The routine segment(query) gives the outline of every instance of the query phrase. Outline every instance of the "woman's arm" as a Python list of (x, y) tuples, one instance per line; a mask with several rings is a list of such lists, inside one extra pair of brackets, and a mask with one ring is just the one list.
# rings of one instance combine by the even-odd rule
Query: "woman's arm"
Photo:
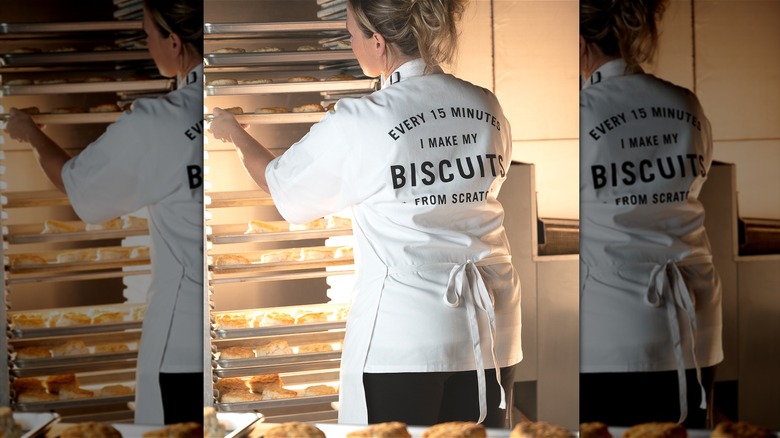
[(72, 157), (63, 149), (44, 133), (39, 126), (35, 124), (30, 115), (16, 108), (11, 108), (11, 117), (6, 126), (6, 131), (12, 139), (25, 143), (30, 143), (36, 153), (36, 157), (42, 169), (46, 175), (59, 191), (66, 192), (61, 174), (65, 163)]
[(275, 157), (273, 153), (262, 145), (255, 139), (240, 125), (232, 114), (219, 108), (214, 108), (214, 112), (215, 118), (211, 121), (210, 130), (215, 138), (223, 141), (232, 142), (236, 147), (240, 158), (246, 170), (259, 187), (268, 193), (269, 191), (265, 176), (265, 172), (268, 165)]

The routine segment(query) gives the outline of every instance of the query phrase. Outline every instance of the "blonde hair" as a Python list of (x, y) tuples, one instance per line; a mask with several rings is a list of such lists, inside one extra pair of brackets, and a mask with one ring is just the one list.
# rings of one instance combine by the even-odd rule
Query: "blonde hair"
[(453, 61), (457, 51), (458, 30), (457, 25), (463, 14), (467, 0), (349, 0), (350, 7), (361, 30), (367, 37), (377, 33), (383, 36), (393, 51), (395, 47), (403, 56), (419, 56), (425, 63), (428, 71), (439, 65)]
[(177, 35), (181, 39), (182, 43), (197, 55), (203, 57), (203, 0), (144, 0), (144, 5), (161, 34), (165, 37), (172, 33)]
[(658, 24), (665, 10), (667, 0), (581, 0), (580, 5), (580, 33), (587, 43), (596, 44), (607, 56), (619, 56), (625, 60), (629, 70), (638, 67), (641, 63), (651, 61), (657, 49), (658, 37)]

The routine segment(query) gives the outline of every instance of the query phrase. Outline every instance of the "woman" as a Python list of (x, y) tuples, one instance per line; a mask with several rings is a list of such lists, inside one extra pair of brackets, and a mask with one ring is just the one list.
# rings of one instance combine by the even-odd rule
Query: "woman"
[(586, 0), (581, 2), (580, 66), (584, 82), (580, 97), (581, 155), (581, 334), (580, 420), (627, 426), (647, 421), (678, 421), (690, 427), (705, 428), (707, 400), (711, 393), (714, 366), (722, 360), (721, 335), (721, 289), (704, 226), (704, 208), (697, 198), (713, 160), (710, 126), (694, 93), (643, 72), (639, 64), (651, 59), (658, 39), (657, 24), (665, 6), (662, 0)]
[(505, 426), (507, 392), (512, 388), (514, 365), (521, 361), (519, 283), (510, 261), (509, 248), (502, 223), (504, 211), (496, 199), (511, 159), (510, 128), (493, 93), (443, 73), (438, 65), (452, 59), (457, 41), (456, 23), (465, 8), (462, 0), (349, 0), (347, 8), (347, 25), (353, 50), (366, 76), (382, 78), (382, 90), (360, 99), (343, 99), (301, 140), (278, 158), (252, 138), (228, 112), (217, 109), (210, 128), (216, 138), (235, 143), (247, 169), (258, 185), (269, 192), (282, 216), (291, 223), (301, 223), (351, 207), (357, 247), (358, 278), (343, 349), (339, 422), (361, 424), (396, 420), (423, 426), (450, 420), (482, 421), (493, 428)]
[(148, 296), (138, 359), (135, 422), (155, 424), (202, 420), (203, 398), (203, 347), (202, 158), (202, 34), (202, 2), (198, 0), (145, 0), (143, 26), (151, 55), (163, 77), (177, 77), (178, 89), (158, 99), (137, 99), (130, 110), (108, 127), (105, 133), (73, 158), (45, 134), (26, 113), (13, 108), (6, 129), (12, 138), (31, 144), (46, 175), (58, 189), (66, 192), (75, 211), (84, 222), (95, 224), (148, 206), (150, 235), (152, 239), (152, 281)]

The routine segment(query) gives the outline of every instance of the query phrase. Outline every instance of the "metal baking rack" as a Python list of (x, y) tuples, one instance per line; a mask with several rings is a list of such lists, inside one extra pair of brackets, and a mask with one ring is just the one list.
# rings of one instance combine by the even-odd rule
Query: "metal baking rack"
[(57, 190), (43, 190), (39, 191), (29, 191), (3, 192), (0, 196), (0, 205), (7, 209), (14, 208), (41, 207), (56, 206), (66, 206), (70, 205), (70, 201), (64, 193)]
[(69, 400), (59, 400), (47, 402), (40, 402), (18, 403), (14, 403), (14, 409), (19, 411), (26, 412), (54, 411), (64, 409), (73, 409), (102, 406), (112, 404), (125, 404), (134, 401), (135, 395), (126, 395), (125, 396), (99, 397), (99, 396), (88, 398)]
[(355, 60), (354, 53), (350, 50), (315, 50), (311, 51), (281, 52), (259, 52), (237, 53), (217, 53), (207, 54), (205, 57), (206, 66), (213, 66), (217, 67), (226, 66), (236, 66), (280, 64), (284, 65), (299, 64), (329, 65), (334, 62)]
[[(326, 112), (310, 112), (306, 113), (288, 113), (266, 114), (247, 114), (237, 115), (236, 119), (239, 123), (246, 124), (309, 124), (318, 122), (325, 116)], [(214, 118), (213, 114), (207, 114), (205, 118), (210, 121)]]
[(276, 38), (299, 37), (327, 37), (342, 34), (346, 31), (346, 23), (342, 21), (322, 22), (277, 22), (255, 23), (204, 23), (204, 36), (206, 40), (241, 38)]
[(103, 32), (138, 31), (142, 30), (142, 21), (86, 21), (88, 22), (32, 23), (0, 23), (0, 35), (17, 36), (23, 36), (27, 37), (40, 34), (41, 36), (50, 37), (54, 34), (64, 33)]
[[(314, 239), (323, 239), (336, 236), (343, 236), (353, 234), (351, 228), (335, 228), (319, 230), (283, 231), (259, 233), (245, 233), (247, 226), (243, 224), (236, 224), (234, 225), (218, 225), (210, 226), (209, 239), (214, 244), (242, 243), (259, 242), (275, 242)], [(272, 224), (286, 224), (286, 222), (279, 222), (271, 221)]]
[(332, 321), (316, 323), (302, 324), (294, 324), (263, 327), (234, 329), (214, 329), (216, 339), (232, 339), (273, 336), (290, 334), (311, 333), (343, 329), (346, 327), (346, 321), (341, 320), (339, 321)]
[(170, 79), (152, 79), (148, 80), (129, 80), (98, 82), (70, 82), (54, 84), (10, 85), (4, 85), (0, 88), (6, 96), (31, 95), (65, 94), (82, 93), (126, 92), (147, 91), (167, 91), (173, 89), (174, 82)]
[(378, 79), (356, 79), (343, 81), (333, 80), (326, 80), (314, 82), (295, 82), (260, 84), (230, 85), (225, 86), (215, 85), (207, 85), (206, 88), (207, 95), (212, 96), (239, 95), (253, 94), (308, 93), (315, 92), (326, 93), (350, 91), (355, 91), (370, 92), (376, 90), (378, 86)]
[(338, 401), (338, 394), (333, 395), (317, 396), (302, 396), (276, 400), (266, 400), (254, 402), (236, 403), (217, 403), (216, 408), (225, 412), (243, 412), (255, 410), (262, 412), (267, 409), (277, 408), (294, 407), (317, 404), (324, 404)]
[(16, 339), (39, 338), (61, 337), (79, 335), (87, 335), (97, 333), (104, 333), (140, 329), (143, 321), (126, 321), (124, 322), (112, 323), (88, 325), (64, 327), (27, 329), (17, 328), (13, 328), (9, 331)]
[(66, 222), (67, 223), (77, 227), (77, 231), (60, 233), (42, 234), (43, 225), (10, 225), (2, 230), (6, 236), (7, 241), (12, 244), (37, 243), (87, 241), (109, 239), (120, 239), (131, 236), (148, 235), (148, 228), (131, 228), (112, 230), (102, 230), (86, 231), (82, 222)]
[(116, 50), (112, 51), (74, 52), (50, 52), (28, 53), (7, 53), (0, 55), (0, 67), (7, 66), (38, 66), (74, 64), (101, 63), (111, 63), (133, 61), (151, 60), (151, 56), (147, 50), (125, 50), (119, 51)]
[(224, 368), (243, 368), (269, 366), (304, 362), (304, 363), (325, 361), (337, 359), (341, 359), (341, 351), (329, 351), (327, 352), (305, 353), (300, 353), (289, 355), (280, 355), (263, 357), (239, 359), (218, 359), (216, 362), (219, 367)]
[[(43, 114), (33, 115), (32, 118), (37, 124), (51, 125), (58, 124), (97, 124), (112, 123), (118, 120), (123, 113), (121, 112), (113, 112), (91, 113), (86, 112), (84, 113), (58, 114)], [(0, 114), (0, 118), (5, 121), (11, 116), (8, 114)]]
[(234, 207), (257, 206), (268, 206), (273, 205), (273, 201), (269, 194), (261, 190), (248, 190), (244, 191), (224, 192), (206, 192), (204, 200), (205, 205), (209, 208), (223, 208)]

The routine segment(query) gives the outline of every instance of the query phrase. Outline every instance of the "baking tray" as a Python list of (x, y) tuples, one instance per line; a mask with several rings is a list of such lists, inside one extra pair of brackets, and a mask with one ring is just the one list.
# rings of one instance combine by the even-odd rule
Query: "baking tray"
[(22, 339), (27, 338), (52, 337), (59, 336), (67, 336), (118, 331), (140, 329), (142, 325), (142, 321), (126, 321), (124, 322), (64, 327), (27, 329), (15, 328), (10, 330), (11, 334), (16, 338)]
[(265, 206), (274, 205), (273, 200), (269, 194), (261, 190), (249, 190), (247, 191), (217, 192), (206, 192), (204, 198), (204, 204), (209, 208), (245, 207), (246, 206)]
[(213, 53), (205, 55), (204, 59), (207, 66), (241, 66), (259, 64), (265, 65), (270, 64), (301, 64), (312, 63), (319, 64), (325, 62), (346, 61), (348, 60), (353, 61), (356, 59), (351, 49), (347, 49), (333, 50), (329, 49), (327, 50), (284, 52), (259, 52), (237, 53)]
[(327, 270), (320, 269), (311, 271), (298, 270), (255, 274), (242, 274), (238, 276), (222, 276), (214, 279), (210, 271), (209, 273), (209, 285), (242, 283), (247, 282), (274, 282), (279, 281), (324, 278), (339, 275), (349, 275), (354, 274), (354, 270)]
[(263, 409), (280, 408), (295, 406), (304, 406), (308, 405), (330, 403), (338, 400), (338, 394), (333, 395), (317, 396), (303, 396), (277, 400), (266, 400), (254, 402), (236, 403), (216, 403), (215, 406), (219, 411), (230, 412), (262, 411)]
[[(33, 115), (32, 118), (37, 124), (50, 125), (59, 124), (92, 124), (111, 123), (116, 122), (123, 113), (119, 112), (89, 113), (83, 113), (55, 114), (43, 114)], [(6, 121), (10, 118), (10, 114), (0, 114), (0, 120)]]
[(346, 328), (346, 321), (329, 321), (328, 322), (301, 324), (293, 324), (251, 328), (229, 329), (215, 329), (214, 332), (218, 339), (233, 339), (251, 337), (257, 337), (301, 333), (342, 329)]
[(338, 258), (315, 260), (278, 262), (270, 263), (257, 263), (229, 265), (209, 266), (210, 270), (216, 275), (259, 273), (300, 270), (321, 269), (339, 266), (349, 266), (354, 265), (354, 261), (353, 257), (344, 257)]
[(135, 399), (135, 395), (123, 395), (125, 396), (103, 397), (95, 397), (82, 399), (68, 400), (61, 400), (46, 402), (15, 403), (13, 406), (14, 410), (25, 412), (36, 411), (49, 411), (61, 409), (73, 409), (98, 406), (112, 404), (117, 404), (131, 402)]
[(138, 354), (137, 351), (130, 351), (128, 352), (112, 353), (81, 355), (65, 356), (61, 356), (50, 358), (24, 359), (12, 359), (12, 363), (19, 368), (29, 368), (52, 367), (70, 365), (71, 367), (79, 365), (86, 364), (110, 361), (118, 361), (136, 359)]
[(336, 360), (341, 358), (341, 351), (335, 351), (308, 353), (303, 353), (288, 355), (278, 355), (253, 358), (239, 359), (220, 359), (216, 360), (217, 365), (223, 368), (232, 368), (253, 367), (280, 364), (284, 364), (310, 362)]
[(43, 191), (28, 191), (6, 192), (0, 197), (3, 207), (7, 209), (12, 208), (43, 207), (52, 206), (67, 206), (71, 204), (68, 198), (64, 193), (57, 190), (47, 190)]
[(121, 239), (131, 236), (149, 235), (148, 228), (130, 228), (118, 230), (100, 230), (86, 231), (84, 223), (76, 221), (66, 221), (66, 223), (76, 226), (79, 230), (74, 232), (42, 234), (44, 228), (43, 224), (23, 225), (12, 225), (7, 227), (7, 233), (4, 231), (7, 236), (7, 241), (12, 244), (35, 243), (64, 242), (68, 242), (109, 239)]
[(378, 79), (358, 79), (354, 80), (327, 80), (307, 82), (284, 82), (264, 84), (230, 85), (206, 85), (207, 96), (241, 95), (252, 94), (282, 94), (295, 93), (356, 91), (364, 91), (368, 92), (376, 90), (379, 84)]
[(97, 270), (119, 268), (126, 266), (148, 265), (150, 262), (150, 257), (140, 257), (136, 258), (124, 257), (118, 259), (106, 260), (90, 260), (61, 263), (56, 261), (59, 254), (78, 251), (89, 252), (91, 258), (96, 258), (99, 249), (125, 249), (129, 250), (140, 247), (138, 246), (121, 247), (113, 246), (112, 247), (90, 248), (83, 248), (75, 250), (69, 249), (54, 251), (42, 251), (31, 253), (4, 254), (12, 261), (16, 256), (27, 255), (36, 255), (44, 258), (49, 263), (41, 264), (8, 265), (8, 269), (11, 273), (48, 272), (63, 272), (87, 270)]
[(108, 32), (142, 30), (142, 21), (86, 21), (84, 22), (19, 23), (0, 23), (0, 34), (26, 34), (49, 33), (74, 32)]
[[(325, 116), (326, 112), (310, 112), (306, 113), (289, 113), (267, 114), (247, 114), (237, 115), (236, 119), (239, 123), (246, 124), (304, 124), (317, 123)], [(205, 116), (206, 120), (211, 120), (214, 118), (213, 114), (208, 114)]]
[(152, 60), (151, 56), (148, 50), (125, 50), (121, 51), (101, 51), (79, 52), (49, 52), (27, 53), (12, 53), (0, 54), (0, 67), (7, 66), (31, 66), (54, 65), (69, 65), (81, 63), (95, 63), (108, 62), (113, 63), (127, 61)]
[(150, 91), (165, 91), (173, 89), (174, 83), (172, 79), (157, 79), (155, 80), (140, 80), (134, 81), (130, 80), (98, 82), (70, 82), (58, 84), (8, 85), (3, 85), (1, 89), (6, 96), (29, 95), (70, 94), (117, 92)]
[(208, 40), (215, 37), (226, 38), (237, 36), (243, 36), (260, 37), (264, 36), (273, 37), (283, 37), (289, 34), (299, 36), (303, 33), (314, 33), (318, 35), (322, 33), (341, 32), (343, 33), (346, 29), (346, 22), (332, 22), (309, 21), (305, 22), (277, 22), (255, 23), (204, 23), (204, 34)]
[[(210, 241), (215, 244), (247, 243), (254, 242), (273, 242), (297, 240), (318, 239), (327, 238), (335, 236), (353, 235), (351, 228), (335, 228), (320, 230), (285, 231), (243, 234), (248, 226), (245, 224), (231, 224), (229, 225), (217, 225), (209, 226), (210, 231), (208, 236)], [(290, 226), (285, 222), (272, 222), (272, 224), (279, 225), (284, 229), (285, 225)]]
[(96, 271), (81, 271), (62, 273), (57, 273), (46, 275), (41, 275), (38, 273), (30, 275), (26, 274), (17, 274), (12, 278), (6, 278), (6, 284), (10, 285), (17, 284), (23, 284), (60, 281), (71, 281), (90, 280), (120, 278), (133, 276), (150, 275), (151, 269), (133, 270), (118, 270)]

